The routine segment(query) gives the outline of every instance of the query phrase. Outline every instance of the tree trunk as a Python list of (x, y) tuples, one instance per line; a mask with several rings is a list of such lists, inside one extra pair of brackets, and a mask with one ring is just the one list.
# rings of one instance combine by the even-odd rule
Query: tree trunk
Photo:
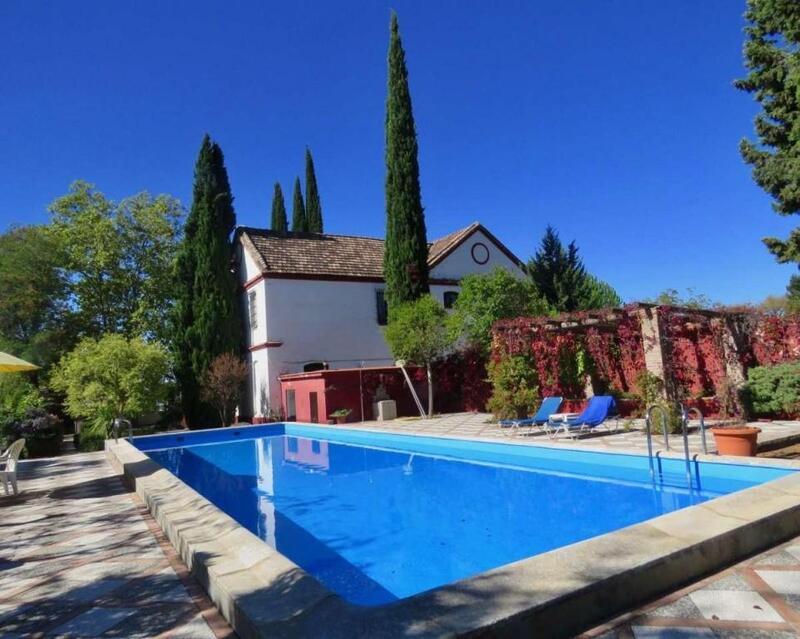
[(431, 370), (431, 364), (427, 364), (426, 371), (427, 369), (428, 395), (428, 417), (432, 417), (434, 408), (433, 393), (432, 368)]

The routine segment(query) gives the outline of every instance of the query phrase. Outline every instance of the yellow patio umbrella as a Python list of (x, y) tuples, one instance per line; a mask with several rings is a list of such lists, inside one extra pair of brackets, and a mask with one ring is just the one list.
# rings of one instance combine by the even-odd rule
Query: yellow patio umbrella
[(0, 372), (17, 372), (37, 370), (40, 367), (6, 353), (0, 351)]

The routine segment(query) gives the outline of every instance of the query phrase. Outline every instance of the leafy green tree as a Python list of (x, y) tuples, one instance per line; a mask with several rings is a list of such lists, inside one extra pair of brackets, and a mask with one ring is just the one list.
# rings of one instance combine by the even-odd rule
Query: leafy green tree
[(180, 391), (183, 413), (190, 427), (208, 426), (217, 422), (216, 411), (200, 399), (200, 379), (216, 356), (226, 352), (238, 352), (241, 347), (241, 329), (236, 281), (231, 268), (233, 255), (230, 237), (236, 221), (231, 190), (221, 148), (206, 135), (203, 140), (196, 164), (192, 206), (185, 227), (184, 237), (176, 259), (176, 300), (173, 321), (173, 338), (171, 342), (174, 354), (176, 377)]
[(292, 232), (306, 232), (309, 230), (308, 225), (308, 220), (305, 209), (299, 178), (296, 178), (294, 184), (293, 199), (292, 222)]
[(392, 12), (390, 30), (390, 42), (388, 56), (388, 83), (385, 130), (386, 136), (386, 235), (384, 259), (384, 271), (386, 283), (386, 296), (389, 306), (411, 301), (428, 292), (427, 237), (419, 183), (418, 147), (408, 82), (408, 74), (396, 14)]
[(452, 345), (452, 339), (446, 327), (447, 314), (443, 307), (430, 295), (425, 295), (414, 301), (390, 307), (388, 324), (385, 330), (384, 337), (394, 358), (426, 367), (428, 388), (428, 416), (433, 415), (433, 384), (432, 365), (434, 361), (444, 355)]
[(69, 301), (69, 283), (63, 266), (63, 258), (60, 243), (46, 225), (13, 228), (0, 235), (0, 350), (9, 352), (44, 367), (55, 361), (74, 344), (74, 324)]
[(492, 340), (491, 329), (496, 320), (525, 316), (547, 315), (550, 309), (530, 280), (517, 278), (506, 269), (497, 267), (487, 274), (469, 274), (461, 280), (461, 289), (448, 322), (452, 337), (457, 338), (463, 337), (471, 345), (479, 348), (485, 353), (489, 352)]
[[(748, 73), (746, 77), (735, 82), (735, 87), (753, 94), (763, 110), (755, 118), (756, 144), (746, 139), (739, 144), (742, 157), (751, 166), (755, 182), (773, 198), (773, 208), (781, 215), (794, 215), (800, 213), (800, 4), (794, 0), (748, 0), (745, 16), (748, 23), (745, 30), (747, 38), (744, 48), (745, 63)], [(780, 262), (800, 262), (800, 228), (795, 228), (786, 240), (766, 237), (765, 244)]]
[(306, 178), (306, 193), (305, 204), (307, 224), (307, 230), (314, 233), (323, 233), (323, 221), (321, 205), (318, 189), (313, 160), (310, 150), (306, 148), (305, 162)]
[(274, 191), (272, 203), (271, 222), (271, 230), (281, 233), (285, 233), (288, 229), (288, 225), (287, 216), (284, 199), (280, 183), (276, 182), (274, 186)]
[(110, 200), (88, 183), (79, 181), (71, 186), (69, 193), (55, 200), (50, 207), (53, 222), (49, 230), (59, 248), (59, 258), (68, 282), (69, 304), (74, 313), (78, 334), (94, 336), (109, 332), (115, 332), (166, 339), (168, 314), (173, 293), (171, 266), (178, 239), (182, 209), (178, 201), (166, 195), (154, 197), (144, 192), (117, 203)]
[(153, 410), (166, 393), (165, 381), (168, 370), (168, 359), (166, 349), (156, 342), (146, 342), (139, 337), (127, 338), (118, 334), (108, 334), (98, 339), (86, 338), (60, 360), (51, 377), (52, 387), (64, 394), (67, 413), (74, 418), (85, 418), (91, 423), (93, 431), (103, 433), (115, 417), (134, 418)]
[(555, 229), (548, 224), (537, 253), (529, 261), (526, 269), (533, 282), (550, 307), (559, 312), (570, 312), (621, 305), (621, 300), (612, 287), (587, 272), (575, 241), (564, 247)]

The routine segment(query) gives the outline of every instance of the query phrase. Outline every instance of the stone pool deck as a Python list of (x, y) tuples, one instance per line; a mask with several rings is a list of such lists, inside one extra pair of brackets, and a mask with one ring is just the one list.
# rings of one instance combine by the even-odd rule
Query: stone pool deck
[[(345, 425), (353, 428), (380, 431), (401, 432), (407, 434), (475, 439), (508, 440), (536, 445), (578, 447), (613, 452), (647, 453), (646, 439), (643, 420), (632, 420), (620, 419), (618, 432), (613, 432), (601, 427), (576, 439), (562, 435), (557, 439), (552, 439), (537, 428), (528, 427), (517, 429), (502, 428), (492, 422), (492, 415), (484, 413), (454, 413), (435, 417), (431, 419), (399, 419), (387, 422), (369, 421)], [(800, 442), (800, 421), (772, 421), (768, 422), (755, 422), (750, 425), (759, 427), (762, 431), (759, 435), (759, 449), (769, 449)], [(690, 454), (702, 453), (701, 437), (695, 420), (690, 423), (689, 444)], [(682, 436), (678, 435), (669, 435), (670, 452), (683, 454)], [(653, 451), (664, 449), (662, 436), (653, 434)], [(716, 451), (713, 435), (708, 431), (706, 437), (709, 454)], [(710, 419), (706, 425), (708, 429), (714, 424)], [(622, 427), (628, 422), (628, 429)]]
[[(0, 497), (0, 525), (4, 542), (0, 548), (0, 637), (116, 637), (203, 638), (235, 636), (193, 578), (136, 496), (127, 492), (101, 452), (22, 463), (20, 487), (20, 497)], [(711, 637), (800, 637), (800, 537), (738, 565), (587, 632), (585, 637), (634, 638)], [(450, 428), (486, 426), (473, 416), (449, 416)]]
[(31, 637), (101, 637), (179, 639), (216, 639), (235, 635), (192, 577), (143, 505), (125, 489), (101, 452), (69, 455), (54, 459), (21, 462), (20, 467), (20, 496), (0, 496), (0, 630), (2, 638)]

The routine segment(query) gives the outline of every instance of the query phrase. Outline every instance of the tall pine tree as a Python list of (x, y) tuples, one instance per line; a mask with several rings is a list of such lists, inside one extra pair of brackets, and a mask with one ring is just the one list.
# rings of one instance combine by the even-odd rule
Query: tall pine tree
[(303, 200), (299, 177), (295, 179), (293, 197), (292, 222), (292, 231), (297, 232), (308, 232), (308, 221)]
[(420, 193), (417, 139), (408, 84), (408, 74), (396, 14), (392, 13), (390, 28), (390, 42), (388, 56), (388, 83), (385, 130), (386, 138), (386, 237), (384, 259), (384, 270), (386, 285), (386, 298), (390, 305), (411, 301), (428, 292), (427, 239), (424, 215)]
[[(773, 198), (773, 207), (778, 214), (786, 216), (800, 214), (800, 4), (795, 0), (749, 0), (745, 17), (748, 22), (745, 32), (748, 38), (743, 49), (748, 76), (735, 82), (737, 88), (754, 94), (763, 109), (755, 118), (755, 130), (758, 137), (758, 144), (745, 139), (739, 144), (742, 157), (751, 166), (754, 181)], [(795, 228), (785, 240), (777, 238), (765, 238), (764, 242), (780, 263), (793, 262), (800, 264), (800, 228)], [(787, 289), (788, 296), (799, 299), (796, 279)]]
[(271, 220), (271, 230), (281, 233), (285, 233), (288, 229), (288, 224), (284, 198), (280, 184), (277, 181), (274, 186), (274, 191), (272, 203)]
[(568, 312), (613, 307), (621, 305), (621, 300), (615, 290), (607, 283), (588, 273), (574, 241), (564, 247), (555, 229), (548, 225), (536, 254), (529, 260), (526, 270), (541, 295), (552, 309), (559, 312)]
[(310, 149), (306, 148), (305, 162), (306, 178), (306, 188), (305, 207), (308, 231), (315, 233), (323, 233), (323, 222), (321, 205), (315, 173), (314, 165)]
[(236, 281), (231, 268), (232, 248), (230, 237), (236, 222), (230, 185), (221, 148), (206, 135), (203, 139), (195, 168), (192, 206), (185, 226), (184, 237), (176, 258), (176, 301), (173, 318), (175, 369), (184, 415), (189, 426), (195, 428), (218, 424), (216, 411), (200, 400), (200, 379), (216, 356), (226, 352), (239, 353), (241, 346), (241, 332)]

